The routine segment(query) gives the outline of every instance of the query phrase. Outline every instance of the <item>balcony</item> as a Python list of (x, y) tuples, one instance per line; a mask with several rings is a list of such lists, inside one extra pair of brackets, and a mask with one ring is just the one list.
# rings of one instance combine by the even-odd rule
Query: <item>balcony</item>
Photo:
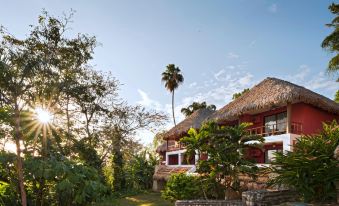
[[(283, 123), (271, 124), (258, 127), (250, 128), (248, 130), (251, 135), (270, 136), (275, 135), (286, 134), (287, 132), (287, 123), (285, 122), (281, 122)], [(302, 124), (300, 123), (295, 122), (291, 122), (290, 129), (289, 133), (297, 134), (301, 134), (303, 129), (302, 128)]]
[(186, 148), (184, 144), (177, 141), (171, 140), (169, 140), (167, 144), (167, 151), (174, 151), (184, 149)]

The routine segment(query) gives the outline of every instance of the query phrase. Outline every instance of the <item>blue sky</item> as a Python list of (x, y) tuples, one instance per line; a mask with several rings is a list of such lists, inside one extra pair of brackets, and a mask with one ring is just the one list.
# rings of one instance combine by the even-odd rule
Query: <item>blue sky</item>
[[(95, 36), (102, 45), (97, 48), (92, 64), (99, 70), (109, 71), (122, 82), (121, 95), (131, 104), (141, 104), (148, 108), (169, 112), (171, 96), (164, 88), (160, 80), (161, 74), (167, 64), (173, 63), (180, 67), (185, 77), (185, 82), (176, 93), (176, 114), (179, 121), (184, 117), (178, 111), (194, 101), (206, 101), (220, 107), (229, 102), (233, 93), (254, 85), (268, 76), (281, 78), (309, 88), (332, 99), (339, 84), (334, 82), (334, 78), (329, 76), (324, 72), (327, 64), (332, 55), (320, 48), (321, 41), (332, 31), (324, 25), (333, 19), (328, 8), (332, 1), (322, 0), (279, 0), (274, 1), (264, 0), (212, 0), (208, 1), (202, 0), (151, 0), (135, 1), (129, 0), (113, 1), (55, 0), (1, 1), (0, 24), (4, 26), (14, 35), (22, 38), (27, 32), (30, 24), (35, 24), (38, 16), (43, 8), (54, 15), (59, 15), (72, 9), (76, 11), (73, 21), (71, 33), (87, 33)], [(152, 135), (144, 133), (141, 137), (142, 142), (147, 143), (151, 141)], [(172, 126), (170, 121), (167, 127)]]

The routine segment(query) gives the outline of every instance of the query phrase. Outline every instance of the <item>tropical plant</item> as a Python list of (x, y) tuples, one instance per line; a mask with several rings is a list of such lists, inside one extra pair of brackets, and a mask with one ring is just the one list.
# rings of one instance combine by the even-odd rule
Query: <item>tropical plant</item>
[(139, 154), (133, 155), (133, 156), (131, 160), (128, 164), (126, 164), (124, 168), (126, 172), (127, 180), (130, 184), (128, 187), (129, 189), (148, 190), (152, 188), (153, 180), (153, 176), (156, 163), (157, 165), (157, 160), (155, 155), (150, 152), (147, 151), (147, 150), (143, 150), (145, 151), (141, 151)]
[(173, 201), (178, 200), (182, 200), (199, 199), (199, 197), (202, 197), (201, 189), (199, 181), (199, 177), (194, 175), (187, 175), (182, 173), (180, 174), (175, 174), (171, 175), (170, 179), (168, 180), (164, 189), (162, 192), (162, 197), (169, 200)]
[(238, 98), (249, 91), (251, 89), (247, 88), (245, 89), (241, 92), (233, 94), (232, 99), (234, 100)]
[(338, 103), (339, 103), (339, 91), (338, 89), (335, 95), (334, 101)]
[[(324, 39), (321, 46), (325, 49), (332, 53), (336, 54), (335, 55), (329, 62), (327, 71), (331, 73), (335, 73), (338, 74), (339, 70), (339, 40), (338, 42), (339, 36), (339, 4), (333, 3), (329, 6), (329, 9), (335, 16), (331, 23), (325, 25), (327, 26), (334, 29), (334, 31), (328, 36)], [(339, 81), (339, 78), (336, 80)]]
[(209, 176), (204, 176), (193, 174), (189, 174), (181, 173), (179, 174), (173, 174), (167, 182), (163, 191), (162, 192), (162, 197), (169, 200), (173, 201), (178, 200), (203, 199), (220, 199), (224, 197), (222, 184), (216, 181), (216, 179)]
[(323, 202), (334, 201), (336, 197), (335, 181), (339, 179), (339, 166), (338, 168), (339, 161), (334, 158), (334, 152), (339, 143), (339, 125), (334, 120), (332, 123), (323, 125), (323, 130), (320, 134), (314, 135), (301, 136), (293, 147), (293, 151), (285, 153), (276, 153), (275, 159), (272, 163), (272, 171), (278, 175), (270, 183), (274, 185), (286, 185), (296, 189), (297, 193), (302, 197), (305, 202)]
[(162, 83), (163, 81), (165, 83), (165, 87), (168, 91), (172, 93), (172, 113), (174, 124), (175, 126), (176, 124), (174, 110), (174, 92), (179, 86), (181, 84), (184, 82), (184, 78), (182, 74), (181, 75), (181, 70), (173, 64), (169, 64), (166, 68), (165, 72), (162, 73)]
[(197, 102), (193, 102), (192, 104), (185, 108), (183, 108), (181, 109), (181, 113), (182, 113), (187, 117), (189, 116), (196, 111), (200, 109), (206, 108), (207, 109), (212, 110), (210, 111), (214, 111), (216, 110), (216, 106), (212, 104), (208, 106), (206, 102), (200, 102), (202, 103)]
[[(88, 205), (94, 202), (102, 200), (108, 193), (108, 189), (102, 182), (97, 170), (95, 168), (80, 164), (76, 164), (65, 159), (61, 160), (54, 158), (44, 160), (40, 158), (28, 158), (25, 162), (25, 168), (27, 172), (31, 174), (27, 179), (27, 185), (29, 185), (29, 203), (36, 205), (58, 205), (62, 206), (79, 205)], [(48, 184), (48, 190), (44, 190), (44, 199), (40, 199), (39, 195), (40, 187), (40, 179), (44, 179), (47, 186)]]
[(246, 129), (250, 124), (244, 123), (234, 127), (220, 126), (214, 122), (208, 122), (201, 127), (199, 131), (192, 129), (187, 133), (190, 135), (180, 140), (186, 145), (188, 154), (195, 154), (195, 152), (208, 154), (208, 160), (198, 160), (197, 172), (201, 174), (215, 179), (220, 183), (222, 182), (224, 186), (225, 199), (231, 198), (231, 193), (240, 193), (241, 189), (240, 185), (239, 174), (243, 173), (255, 177), (258, 169), (254, 163), (246, 158), (245, 152), (248, 147), (259, 147), (264, 140), (262, 137), (249, 135)]

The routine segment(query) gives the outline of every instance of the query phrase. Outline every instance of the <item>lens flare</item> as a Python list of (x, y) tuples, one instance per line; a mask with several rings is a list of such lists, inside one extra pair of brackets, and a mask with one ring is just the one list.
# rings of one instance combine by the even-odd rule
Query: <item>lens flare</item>
[(50, 123), (53, 117), (51, 113), (46, 110), (45, 110), (41, 108), (36, 108), (35, 110), (37, 119), (43, 124), (47, 124)]

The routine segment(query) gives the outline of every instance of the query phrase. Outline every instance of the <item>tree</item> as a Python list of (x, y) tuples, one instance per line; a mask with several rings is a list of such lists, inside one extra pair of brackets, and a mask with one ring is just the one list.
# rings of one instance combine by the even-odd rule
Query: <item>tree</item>
[[(338, 73), (339, 71), (339, 21), (339, 4), (332, 3), (329, 7), (329, 9), (335, 16), (331, 23), (327, 24), (325, 24), (329, 27), (334, 29), (334, 31), (328, 36), (324, 39), (321, 46), (325, 49), (332, 53), (336, 54), (335, 55), (329, 62), (327, 71), (331, 73)], [(337, 80), (338, 82), (339, 80), (339, 76)]]
[(172, 114), (175, 127), (176, 125), (174, 110), (174, 92), (179, 86), (181, 84), (184, 82), (184, 78), (182, 74), (181, 75), (181, 70), (173, 64), (169, 64), (166, 68), (165, 72), (162, 73), (162, 82), (166, 83), (165, 84), (165, 87), (168, 91), (172, 93)]
[(224, 184), (225, 199), (230, 198), (230, 194), (234, 192), (240, 192), (241, 188), (240, 187), (239, 174), (242, 173), (250, 175), (254, 177), (258, 169), (253, 161), (246, 159), (245, 150), (249, 147), (258, 147), (264, 140), (262, 137), (249, 135), (246, 129), (248, 124), (243, 123), (236, 127), (220, 126), (214, 122), (208, 122), (203, 125), (198, 132), (193, 128), (188, 131), (189, 136), (185, 137), (181, 140), (186, 146), (188, 154), (192, 155), (197, 151), (199, 156), (202, 152), (208, 154), (209, 158), (206, 160), (199, 160), (197, 168), (198, 173), (216, 179), (220, 183)]
[(251, 89), (247, 88), (245, 89), (241, 92), (233, 94), (232, 99), (234, 100), (238, 98), (249, 91)]
[(207, 106), (206, 102), (200, 102), (202, 103), (197, 102), (193, 102), (192, 104), (185, 108), (182, 108), (181, 111), (187, 118), (189, 116), (197, 110), (201, 109), (206, 108), (212, 111), (215, 111), (216, 110), (216, 106), (212, 104)]
[[(102, 198), (107, 192), (107, 185), (104, 174), (103, 165), (110, 164), (110, 170), (115, 183), (111, 187), (121, 192), (129, 183), (123, 183), (130, 180), (126, 177), (124, 166), (130, 162), (142, 147), (135, 138), (138, 130), (158, 128), (166, 118), (163, 114), (146, 110), (140, 106), (133, 106), (119, 98), (118, 93), (119, 82), (109, 74), (96, 70), (89, 65), (96, 43), (95, 37), (79, 34), (74, 37), (65, 33), (69, 28), (68, 23), (72, 15), (61, 18), (55, 18), (44, 11), (39, 17), (38, 26), (32, 26), (29, 34), (23, 39), (18, 39), (1, 29), (0, 49), (0, 142), (7, 141), (16, 143), (16, 155), (9, 159), (5, 153), (0, 153), (0, 181), (5, 181), (4, 188), (9, 191), (15, 190), (14, 196), (21, 200), (21, 205), (83, 205)], [(53, 114), (53, 121), (47, 125), (37, 121), (36, 110), (39, 106)], [(142, 174), (149, 174), (150, 167), (146, 167)], [(48, 125), (48, 131), (44, 130)]]
[[(111, 114), (110, 112), (110, 117), (107, 121), (104, 132), (104, 136), (108, 138), (103, 143), (108, 146), (103, 148), (104, 153), (102, 160), (109, 154), (111, 154), (110, 157), (111, 164), (113, 177), (112, 178), (113, 191), (120, 191), (126, 189), (126, 177), (124, 169), (124, 163), (126, 158), (124, 158), (125, 151), (130, 151), (134, 148), (131, 145), (131, 138), (135, 135), (138, 130), (143, 129), (149, 129), (153, 126), (156, 127), (160, 127), (163, 123), (166, 118), (164, 115), (156, 112), (148, 112), (143, 108), (139, 106), (125, 106), (125, 105), (115, 109)], [(139, 152), (138, 148), (134, 153)], [(132, 156), (135, 154), (131, 153), (130, 156)]]
[(338, 89), (335, 95), (334, 101), (338, 103), (339, 103), (339, 91)]
[(296, 190), (305, 202), (322, 202), (335, 201), (336, 195), (335, 181), (339, 179), (339, 170), (338, 165), (339, 161), (333, 155), (339, 144), (339, 125), (334, 120), (332, 123), (323, 125), (323, 130), (320, 134), (303, 136), (297, 139), (296, 143), (293, 147), (293, 151), (285, 153), (276, 153), (275, 159), (272, 163), (271, 171), (278, 175), (270, 183), (274, 185), (286, 185), (296, 189)]
[[(69, 69), (80, 68), (90, 59), (95, 43), (95, 38), (79, 34), (76, 38), (70, 39), (63, 36), (66, 29), (70, 16), (61, 20), (50, 16), (45, 11), (39, 17), (39, 21), (38, 26), (33, 27), (26, 39), (21, 40), (11, 35), (3, 29), (1, 30), (2, 40), (0, 46), (0, 104), (7, 107), (13, 118), (9, 122), (15, 131), (12, 135), (17, 147), (17, 162), (16, 162), (19, 186), (21, 195), (21, 204), (26, 205), (27, 203), (23, 172), (22, 153), (21, 147), (26, 144), (29, 134), (25, 132), (27, 124), (23, 118), (25, 113), (29, 113), (37, 107), (56, 107), (53, 109), (58, 110), (56, 106), (61, 95), (64, 91), (67, 74)], [(37, 133), (36, 137), (42, 136)]]

